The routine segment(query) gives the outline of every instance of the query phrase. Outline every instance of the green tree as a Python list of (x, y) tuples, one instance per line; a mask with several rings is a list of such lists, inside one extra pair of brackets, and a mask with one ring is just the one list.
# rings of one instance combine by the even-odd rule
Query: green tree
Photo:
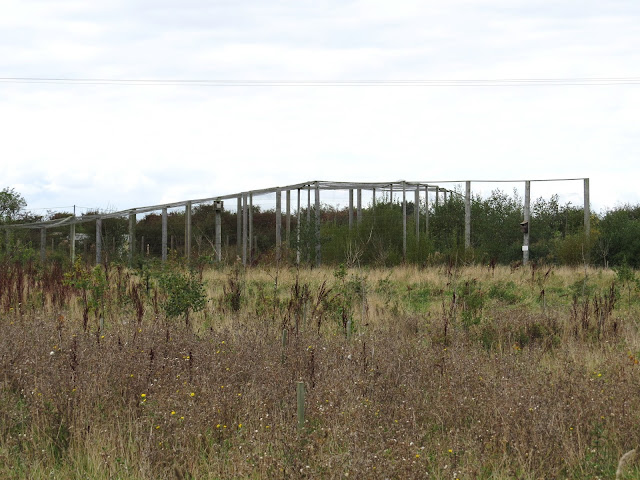
[(0, 193), (0, 223), (9, 223), (18, 219), (21, 213), (27, 204), (23, 196), (17, 192), (12, 188), (5, 187)]

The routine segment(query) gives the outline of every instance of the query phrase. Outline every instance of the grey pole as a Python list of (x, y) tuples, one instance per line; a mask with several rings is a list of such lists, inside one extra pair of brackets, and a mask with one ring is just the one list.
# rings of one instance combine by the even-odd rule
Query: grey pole
[(590, 199), (589, 182), (589, 178), (584, 178), (584, 225), (585, 241), (586, 245), (585, 249), (585, 261), (590, 264)]
[(288, 249), (290, 245), (291, 218), (291, 192), (288, 188), (286, 191), (286, 200), (285, 213), (286, 217), (285, 222), (285, 243)]
[(316, 265), (319, 266), (321, 265), (321, 253), (320, 230), (321, 213), (320, 210), (320, 189), (319, 184), (320, 183), (316, 182), (315, 189), (315, 234), (316, 244), (315, 248), (316, 252)]
[(402, 183), (402, 217), (403, 215), (402, 223), (403, 233), (402, 231), (403, 237), (403, 261), (406, 261), (407, 245), (407, 217), (406, 212), (407, 214), (406, 195), (406, 185), (404, 181)]
[(415, 229), (416, 241), (419, 242), (420, 232), (420, 187), (421, 186), (417, 185), (414, 192), (414, 209)]
[(299, 265), (301, 260), (300, 241), (301, 226), (300, 225), (301, 217), (301, 213), (300, 209), (301, 205), (301, 190), (299, 187), (297, 190), (297, 210), (296, 214), (297, 218), (296, 233), (296, 264)]
[(135, 210), (129, 214), (129, 256), (128, 254), (129, 267), (131, 267), (133, 263), (133, 259), (135, 250), (135, 235), (136, 217)]
[(390, 204), (394, 203), (393, 202), (393, 184), (390, 184)]
[(237, 229), (236, 246), (236, 250), (237, 256), (241, 256), (241, 249), (242, 227), (242, 196), (238, 194), (237, 201)]
[(102, 218), (96, 218), (96, 264), (99, 265), (102, 263)]
[(242, 230), (242, 260), (243, 266), (247, 266), (247, 262), (248, 244), (247, 246), (248, 238), (248, 211), (247, 204), (248, 198), (247, 193), (243, 193), (242, 196), (243, 205), (242, 212), (242, 223), (243, 221)]
[(222, 201), (217, 201), (214, 203), (215, 207), (215, 241), (216, 257), (218, 262), (221, 262), (221, 214), (223, 206)]
[(470, 248), (471, 244), (471, 182), (466, 180), (465, 193), (465, 248)]
[(362, 189), (358, 187), (357, 192), (357, 207), (356, 205), (357, 211), (357, 221), (358, 225), (361, 223), (362, 219)]
[(71, 259), (72, 263), (75, 263), (76, 256), (75, 245), (75, 230), (76, 232), (75, 215), (74, 217), (73, 222), (70, 227), (70, 251)]
[(353, 227), (353, 221), (354, 217), (353, 213), (354, 200), (353, 193), (353, 189), (349, 189), (349, 196), (348, 217), (348, 221), (349, 229), (350, 231)]
[(191, 257), (192, 235), (192, 202), (187, 202), (185, 209), (185, 258), (189, 261)]
[(166, 262), (168, 257), (167, 251), (168, 241), (168, 211), (166, 207), (162, 209), (162, 216), (161, 237), (161, 241), (162, 245), (161, 248), (162, 262)]
[(523, 265), (527, 265), (529, 258), (529, 248), (530, 240), (529, 236), (530, 224), (530, 181), (525, 181), (524, 211), (524, 223), (523, 234), (522, 261)]
[(436, 212), (437, 212), (439, 205), (439, 194), (440, 188), (438, 187), (436, 187), (435, 192), (435, 208)]
[(276, 233), (276, 261), (279, 262), (281, 258), (281, 246), (282, 242), (281, 235), (281, 228), (282, 224), (281, 213), (281, 192), (280, 188), (276, 188)]
[(374, 208), (375, 210), (376, 204), (376, 189), (374, 188), (372, 188), (372, 208)]
[(40, 232), (40, 260), (42, 264), (44, 264), (46, 259), (46, 229), (41, 227)]
[(428, 239), (429, 233), (429, 187), (428, 184), (425, 188), (425, 230), (426, 236)]
[(253, 239), (253, 193), (249, 192), (249, 205), (248, 218), (249, 216), (248, 236), (249, 240), (248, 245), (249, 252), (248, 255), (250, 264), (253, 260), (254, 251), (252, 239)]

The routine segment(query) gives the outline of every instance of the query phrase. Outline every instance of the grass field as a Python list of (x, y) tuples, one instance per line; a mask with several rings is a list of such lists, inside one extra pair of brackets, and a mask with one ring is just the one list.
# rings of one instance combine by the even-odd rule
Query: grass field
[[(111, 266), (99, 282), (90, 270), (64, 275), (60, 269), (17, 266), (6, 262), (1, 267), (0, 326), (0, 478), (112, 478), (133, 479), (172, 478), (269, 479), (274, 478), (487, 479), (614, 478), (620, 456), (640, 444), (640, 298), (633, 272), (567, 268), (403, 267), (390, 270), (330, 268), (307, 270), (264, 268), (201, 271), (206, 297), (203, 310), (184, 316), (167, 316), (169, 297), (153, 271), (133, 271)], [(297, 429), (296, 385), (301, 380), (306, 388), (304, 429)], [(632, 465), (621, 478), (639, 478), (640, 469)]]

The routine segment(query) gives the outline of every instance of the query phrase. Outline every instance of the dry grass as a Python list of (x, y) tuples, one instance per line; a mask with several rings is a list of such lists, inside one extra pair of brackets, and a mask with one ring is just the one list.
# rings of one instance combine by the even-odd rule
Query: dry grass
[[(584, 270), (498, 268), (494, 271), (480, 267), (424, 269), (405, 267), (392, 270), (355, 270), (338, 279), (333, 270), (257, 269), (239, 273), (241, 308), (235, 313), (225, 301), (223, 287), (232, 277), (230, 271), (204, 271), (209, 301), (206, 310), (192, 316), (192, 328), (154, 313), (151, 290), (141, 325), (137, 322), (134, 304), (110, 291), (104, 332), (92, 317), (87, 332), (82, 327), (82, 310), (73, 299), (63, 306), (55, 304), (43, 283), (43, 300), (5, 309), (0, 318), (0, 476), (6, 478), (396, 478), (477, 479), (614, 478), (620, 455), (640, 444), (640, 377), (637, 291), (630, 305), (619, 300), (610, 313), (595, 307), (594, 298), (606, 295), (616, 275), (606, 271)], [(296, 431), (296, 382), (303, 380), (307, 389), (305, 430)], [(297, 311), (292, 289), (296, 282), (309, 288), (309, 297)], [(343, 321), (345, 308), (355, 328), (350, 341), (345, 338)], [(572, 292), (582, 288), (590, 295), (573, 302)], [(622, 478), (633, 478), (640, 472), (632, 466)], [(289, 330), (287, 346), (282, 345), (282, 326)], [(318, 302), (322, 283), (330, 292)], [(133, 274), (125, 279), (128, 285), (141, 281)]]

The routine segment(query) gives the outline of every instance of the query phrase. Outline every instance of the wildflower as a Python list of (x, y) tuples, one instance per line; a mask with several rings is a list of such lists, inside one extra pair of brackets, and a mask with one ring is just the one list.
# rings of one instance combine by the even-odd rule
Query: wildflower
[(155, 428), (158, 429), (161, 427), (158, 425), (157, 424)]
[(221, 426), (220, 424), (217, 424), (216, 427), (217, 428), (219, 429)]
[(194, 397), (195, 395), (194, 391), (193, 393), (192, 391), (190, 394), (191, 397)]
[(171, 415), (175, 415), (177, 413), (175, 411), (171, 411)]
[(451, 449), (449, 449), (448, 452), (448, 453), (452, 454), (450, 453), (453, 453), (453, 450)]
[(242, 429), (242, 424), (241, 423), (239, 424), (238, 425), (239, 430), (241, 427)]
[(142, 393), (141, 396), (142, 398), (146, 398), (146, 394), (144, 393)]
[(415, 457), (416, 458), (420, 458), (420, 454), (416, 454)]
[(184, 416), (182, 416), (181, 415), (180, 420), (184, 420)]

